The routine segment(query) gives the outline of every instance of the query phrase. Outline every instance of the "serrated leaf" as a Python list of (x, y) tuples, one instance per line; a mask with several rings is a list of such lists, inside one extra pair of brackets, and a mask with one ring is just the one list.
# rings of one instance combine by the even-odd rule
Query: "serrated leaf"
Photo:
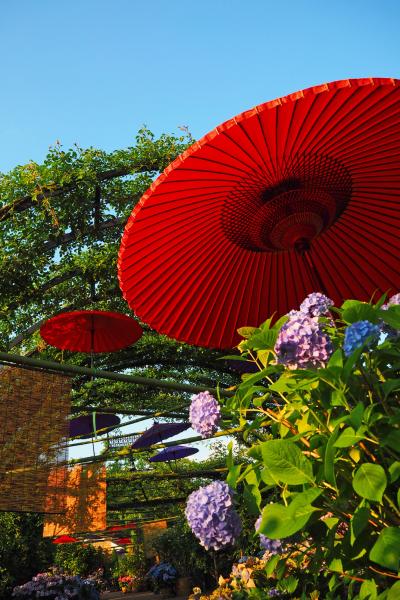
[(290, 441), (280, 440), (270, 440), (261, 444), (261, 448), (263, 461), (272, 476), (283, 483), (291, 485), (298, 485), (311, 482), (315, 480), (312, 470), (312, 463), (305, 457), (297, 446)]
[(381, 566), (392, 570), (396, 572), (400, 569), (400, 554), (399, 550), (400, 546), (400, 527), (388, 527), (382, 530), (377, 540), (371, 550), (369, 554), (370, 559)]
[(387, 483), (386, 475), (382, 466), (370, 463), (364, 463), (357, 470), (353, 478), (353, 488), (358, 495), (363, 498), (374, 501), (381, 502)]

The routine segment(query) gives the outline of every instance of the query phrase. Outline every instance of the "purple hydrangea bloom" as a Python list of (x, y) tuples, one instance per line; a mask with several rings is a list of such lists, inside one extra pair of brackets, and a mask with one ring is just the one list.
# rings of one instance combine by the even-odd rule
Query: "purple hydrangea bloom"
[(330, 308), (334, 305), (333, 301), (323, 294), (319, 292), (315, 292), (308, 295), (300, 305), (300, 311), (309, 316), (313, 317), (317, 317), (325, 315), (329, 312)]
[(191, 397), (191, 403), (189, 413), (189, 419), (193, 429), (197, 432), (204, 438), (210, 437), (217, 431), (221, 416), (220, 407), (218, 401), (207, 391), (205, 392), (201, 392)]
[(241, 521), (233, 506), (233, 491), (225, 482), (215, 481), (208, 485), (200, 488), (189, 495), (185, 512), (188, 523), (195, 535), (206, 549), (212, 548), (215, 550), (219, 550), (230, 544), (234, 544), (241, 531)]
[(299, 311), (291, 311), (289, 314), (289, 319), (281, 328), (274, 348), (277, 355), (277, 362), (293, 369), (299, 368), (324, 367), (328, 361), (333, 351), (333, 347), (329, 336), (322, 330), (317, 317), (311, 317)]
[[(284, 550), (284, 546), (280, 540), (273, 540), (264, 535), (260, 533), (259, 535), (261, 547), (267, 550), (273, 554), (281, 554)], [(260, 515), (255, 523), (255, 529), (257, 533), (262, 521), (262, 516)]]
[(400, 293), (397, 293), (390, 298), (385, 306), (386, 307), (388, 308), (392, 306), (400, 305)]
[(271, 597), (276, 597), (281, 595), (280, 591), (276, 588), (270, 588), (268, 591), (268, 596)]
[(371, 339), (367, 346), (375, 345), (379, 340), (380, 330), (379, 326), (374, 324), (367, 320), (363, 320), (350, 324), (345, 330), (345, 334), (343, 348), (346, 356), (350, 356), (353, 352), (359, 348), (370, 338)]
[[(400, 338), (400, 330), (397, 330), (386, 323), (382, 322), (382, 331), (387, 334), (391, 338)], [(397, 293), (390, 298), (386, 304), (382, 305), (381, 309), (386, 310), (392, 306), (400, 305), (400, 293)]]

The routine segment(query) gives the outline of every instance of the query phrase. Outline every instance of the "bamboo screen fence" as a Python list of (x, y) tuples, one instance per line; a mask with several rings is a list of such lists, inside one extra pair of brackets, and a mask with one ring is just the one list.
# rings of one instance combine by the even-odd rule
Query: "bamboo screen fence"
[(70, 408), (71, 378), (62, 375), (7, 366), (0, 368), (0, 510), (5, 511), (34, 512), (43, 513), (50, 512), (59, 513), (65, 511), (65, 495), (64, 491), (67, 480), (67, 455), (68, 419)]

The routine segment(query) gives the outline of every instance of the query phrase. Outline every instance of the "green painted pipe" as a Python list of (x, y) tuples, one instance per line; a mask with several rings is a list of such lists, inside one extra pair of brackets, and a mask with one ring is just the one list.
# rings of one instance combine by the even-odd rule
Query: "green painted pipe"
[(229, 397), (234, 395), (234, 391), (229, 390), (209, 388), (204, 386), (187, 384), (144, 377), (135, 375), (129, 375), (79, 366), (66, 363), (59, 363), (47, 360), (40, 360), (20, 355), (12, 354), (4, 352), (0, 352), (0, 363), (10, 365), (18, 365), (36, 369), (41, 369), (47, 371), (58, 372), (70, 375), (83, 375), (111, 380), (161, 388), (190, 393), (197, 393), (207, 391), (222, 396)]

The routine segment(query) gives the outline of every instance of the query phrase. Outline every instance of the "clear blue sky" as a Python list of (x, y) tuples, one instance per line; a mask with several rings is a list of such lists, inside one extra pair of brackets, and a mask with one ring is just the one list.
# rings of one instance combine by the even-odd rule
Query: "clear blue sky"
[(110, 150), (132, 144), (138, 128), (144, 123), (156, 133), (177, 132), (178, 125), (188, 125), (193, 135), (198, 138), (226, 119), (254, 105), (314, 84), (348, 77), (381, 76), (399, 77), (400, 42), (399, 27), (400, 3), (394, 0), (310, 0), (147, 0), (3, 0), (1, 10), (0, 35), (1, 54), (0, 87), (0, 172), (31, 160), (42, 161), (49, 146), (59, 139), (67, 148), (76, 142), (85, 147), (92, 145)]

